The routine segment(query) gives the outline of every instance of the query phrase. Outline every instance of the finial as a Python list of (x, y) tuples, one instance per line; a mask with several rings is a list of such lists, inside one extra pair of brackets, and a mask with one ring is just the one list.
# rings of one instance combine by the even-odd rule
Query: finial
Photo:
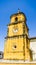
[(18, 7), (18, 13), (20, 13), (20, 9)]

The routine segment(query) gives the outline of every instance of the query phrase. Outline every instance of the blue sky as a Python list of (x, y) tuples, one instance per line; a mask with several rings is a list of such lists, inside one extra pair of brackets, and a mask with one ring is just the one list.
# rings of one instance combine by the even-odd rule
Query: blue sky
[(10, 22), (10, 15), (16, 13), (17, 13), (19, 7), (20, 11), (24, 12), (27, 18), (27, 22), (29, 29), (29, 33), (30, 37), (36, 37), (36, 0), (0, 0), (0, 51), (3, 51), (4, 50), (4, 46), (5, 38), (7, 34), (7, 24), (11, 23)]

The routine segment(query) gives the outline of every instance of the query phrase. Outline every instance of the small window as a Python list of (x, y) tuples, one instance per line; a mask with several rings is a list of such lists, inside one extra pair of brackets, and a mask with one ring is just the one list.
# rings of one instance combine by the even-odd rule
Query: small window
[(15, 20), (16, 21), (19, 19), (16, 17)]
[(16, 48), (16, 45), (13, 47)]
[(11, 48), (16, 49), (18, 47), (15, 45)]

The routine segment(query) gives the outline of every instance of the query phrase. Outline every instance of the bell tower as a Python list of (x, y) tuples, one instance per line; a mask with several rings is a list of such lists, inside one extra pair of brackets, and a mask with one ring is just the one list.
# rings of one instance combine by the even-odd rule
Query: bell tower
[(18, 9), (18, 13), (16, 13), (10, 16), (10, 23), (8, 24), (8, 28), (7, 35), (5, 40), (4, 51), (4, 59), (18, 60), (25, 60), (23, 61), (29, 60), (27, 61), (32, 60), (32, 56), (31, 53), (29, 40), (28, 35), (28, 30), (29, 30), (27, 25), (26, 22), (26, 17), (24, 13), (19, 11)]

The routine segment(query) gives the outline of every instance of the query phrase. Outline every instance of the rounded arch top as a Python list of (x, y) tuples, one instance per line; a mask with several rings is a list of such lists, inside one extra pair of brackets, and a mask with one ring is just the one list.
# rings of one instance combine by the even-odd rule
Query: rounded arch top
[(19, 12), (11, 15), (10, 17), (11, 23), (17, 22), (21, 21), (26, 22), (27, 18), (26, 20), (26, 15), (22, 12), (19, 11)]

